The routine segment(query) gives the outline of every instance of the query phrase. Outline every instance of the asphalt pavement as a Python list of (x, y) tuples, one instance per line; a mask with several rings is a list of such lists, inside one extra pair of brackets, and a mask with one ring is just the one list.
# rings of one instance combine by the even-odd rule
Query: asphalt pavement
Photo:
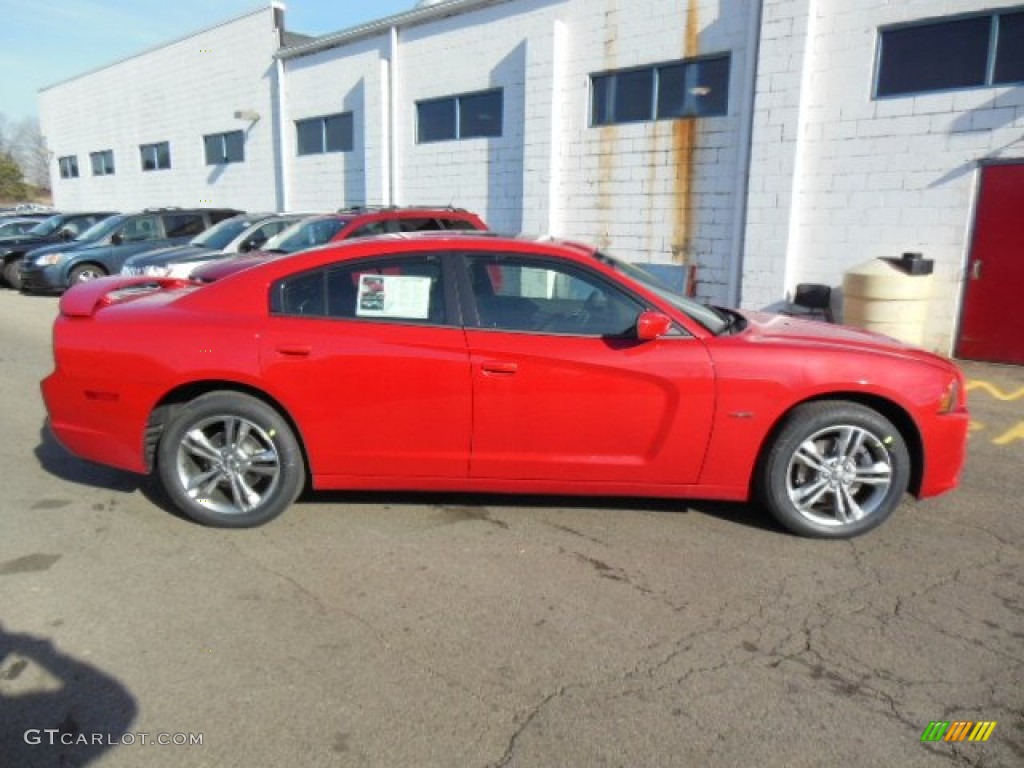
[[(967, 363), (973, 423), (967, 470), (960, 490), (926, 502), (907, 501), (881, 529), (850, 542), (814, 542), (783, 533), (758, 510), (736, 504), (379, 494), (312, 494), (267, 527), (239, 532), (202, 528), (160, 508), (144, 479), (74, 459), (48, 437), (37, 382), (51, 370), (50, 329), (57, 300), (0, 292), (0, 766), (404, 766), (458, 768), (498, 766), (1024, 766), (1024, 369)], [(934, 722), (995, 723), (986, 741), (921, 741)]]

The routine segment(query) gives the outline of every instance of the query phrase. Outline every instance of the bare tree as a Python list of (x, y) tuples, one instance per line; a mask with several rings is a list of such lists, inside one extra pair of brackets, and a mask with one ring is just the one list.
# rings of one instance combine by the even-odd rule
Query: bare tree
[(38, 120), (34, 117), (29, 116), (12, 123), (4, 114), (0, 112), (0, 154), (11, 158), (20, 169), (25, 182), (30, 185), (48, 191), (50, 186), (49, 169), (50, 154), (40, 130)]
[(26, 182), (39, 188), (48, 190), (50, 185), (49, 168), (50, 153), (46, 145), (45, 139), (41, 133), (38, 120), (34, 117), (25, 117), (16, 124), (12, 132), (11, 145), (11, 153), (22, 169)]

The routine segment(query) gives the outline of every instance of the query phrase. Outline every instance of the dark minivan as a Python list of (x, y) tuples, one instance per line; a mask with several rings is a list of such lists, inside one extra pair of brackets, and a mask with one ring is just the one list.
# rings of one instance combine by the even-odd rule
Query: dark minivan
[(184, 243), (214, 224), (242, 212), (232, 209), (199, 209), (161, 208), (110, 217), (90, 233), (88, 241), (71, 243), (66, 248), (58, 249), (46, 248), (38, 254), (29, 251), (20, 267), (21, 289), (31, 293), (55, 293), (63, 291), (72, 285), (119, 272), (127, 258), (146, 251)]

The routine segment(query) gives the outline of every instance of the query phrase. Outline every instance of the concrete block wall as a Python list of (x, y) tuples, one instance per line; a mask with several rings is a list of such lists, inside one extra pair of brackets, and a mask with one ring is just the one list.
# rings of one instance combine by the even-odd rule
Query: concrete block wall
[[(387, 97), (381, 62), (388, 57), (388, 37), (381, 35), (307, 56), (285, 60), (285, 106), (282, 124), (287, 206), (290, 210), (303, 211), (333, 210), (348, 206), (385, 203), (383, 155), (389, 151), (386, 132), (381, 129), (385, 119), (383, 102)], [(299, 120), (344, 112), (353, 113), (353, 151), (298, 156), (295, 122)]]
[[(51, 156), (54, 203), (59, 209), (136, 209), (152, 206), (229, 206), (254, 210), (276, 208), (272, 86), (273, 58), (277, 45), (273, 9), (268, 7), (43, 90), (40, 95), (41, 122)], [(242, 129), (246, 132), (245, 162), (215, 166), (205, 165), (203, 135)], [(142, 171), (139, 144), (170, 142), (171, 170)], [(93, 177), (88, 153), (113, 149), (116, 174)], [(80, 177), (62, 180), (57, 170), (57, 157), (77, 155)], [(254, 111), (261, 116), (255, 123), (234, 118), (234, 111)]]
[[(565, 157), (561, 193), (564, 197), (563, 234), (594, 243), (632, 261), (697, 266), (698, 296), (715, 301), (726, 301), (735, 217), (742, 202), (735, 195), (737, 174), (742, 172), (743, 148), (739, 141), (746, 100), (742, 91), (752, 61), (745, 45), (752, 6), (747, 3), (662, 0), (640, 3), (623, 0), (575, 0), (566, 17), (569, 39), (564, 94), (564, 116), (560, 139)], [(731, 54), (729, 110), (725, 116), (592, 127), (590, 123), (590, 75), (607, 71), (654, 64), (715, 53)]]
[[(478, 211), (493, 230), (516, 233), (537, 223), (538, 206), (527, 206), (528, 201), (547, 188), (547, 174), (536, 163), (546, 165), (550, 134), (549, 102), (544, 93), (550, 92), (553, 28), (562, 2), (558, 0), (523, 0), (490, 6), (400, 31), (397, 137), (397, 198), (401, 203), (452, 204)], [(416, 101), (488, 90), (503, 88), (503, 135), (418, 144), (416, 138)], [(528, 179), (526, 160), (528, 155), (535, 160)], [(527, 222), (526, 209), (530, 208), (532, 219)]]
[[(979, 161), (1024, 156), (1024, 87), (979, 88), (874, 99), (873, 90), (879, 26), (999, 8), (1019, 8), (1019, 2), (982, 5), (975, 0), (885, 2), (881, 0), (858, 0), (841, 8), (816, 0), (766, 0), (765, 15), (780, 19), (785, 11), (806, 6), (804, 21), (792, 14), (793, 31), (805, 27), (806, 59), (802, 65), (778, 51), (765, 23), (754, 125), (761, 130), (751, 177), (743, 301), (748, 306), (769, 305), (798, 282), (820, 282), (841, 286), (843, 272), (870, 259), (915, 250), (936, 261), (934, 285), (925, 332), (925, 346), (948, 354), (952, 349), (970, 235)], [(777, 127), (772, 121), (775, 77), (784, 84), (783, 104), (799, 75), (802, 82), (797, 108)], [(782, 281), (771, 264), (786, 264)]]

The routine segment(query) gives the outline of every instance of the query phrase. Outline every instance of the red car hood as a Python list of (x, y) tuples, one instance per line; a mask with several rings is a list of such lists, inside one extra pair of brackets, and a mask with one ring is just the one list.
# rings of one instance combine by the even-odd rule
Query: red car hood
[(853, 350), (887, 355), (929, 363), (948, 369), (952, 364), (944, 357), (884, 335), (848, 326), (806, 320), (787, 316), (742, 310), (737, 310), (749, 323), (743, 334), (753, 343), (776, 344), (822, 348)]

